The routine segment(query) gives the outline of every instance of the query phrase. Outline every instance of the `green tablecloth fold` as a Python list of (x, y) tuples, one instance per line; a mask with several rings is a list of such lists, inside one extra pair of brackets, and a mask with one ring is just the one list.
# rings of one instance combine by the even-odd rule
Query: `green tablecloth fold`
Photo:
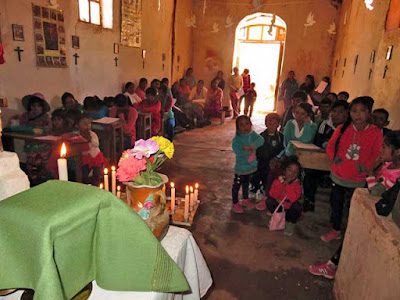
[(50, 181), (0, 202), (0, 289), (13, 288), (30, 288), (35, 290), (35, 300), (47, 300), (70, 299), (88, 283), (95, 279), (103, 289), (122, 291), (141, 291), (174, 292), (187, 291), (189, 287), (181, 270), (169, 256), (140, 217), (129, 207), (109, 192), (92, 187), (76, 183), (57, 181)]

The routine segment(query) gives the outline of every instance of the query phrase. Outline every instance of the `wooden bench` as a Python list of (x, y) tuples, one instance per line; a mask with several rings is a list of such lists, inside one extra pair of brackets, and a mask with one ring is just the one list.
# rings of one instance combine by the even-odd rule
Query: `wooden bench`
[(136, 123), (136, 140), (143, 139), (145, 140), (151, 138), (151, 113), (146, 113), (140, 112), (139, 111), (138, 116)]

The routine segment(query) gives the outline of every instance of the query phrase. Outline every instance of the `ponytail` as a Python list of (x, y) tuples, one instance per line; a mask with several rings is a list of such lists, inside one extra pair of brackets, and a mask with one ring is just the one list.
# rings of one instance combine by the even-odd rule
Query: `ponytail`
[(338, 151), (341, 138), (343, 134), (350, 125), (352, 121), (349, 115), (346, 120), (342, 126), (340, 130), (339, 136), (338, 137), (335, 143), (334, 153), (334, 157), (336, 157)]

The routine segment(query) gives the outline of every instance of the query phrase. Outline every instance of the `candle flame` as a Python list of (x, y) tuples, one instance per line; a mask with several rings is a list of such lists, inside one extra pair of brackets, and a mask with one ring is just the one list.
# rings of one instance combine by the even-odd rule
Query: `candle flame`
[(189, 187), (190, 186), (186, 185), (185, 190), (186, 190), (186, 194), (190, 193), (189, 192)]
[(103, 189), (103, 183), (101, 183), (99, 187), (101, 189)]
[(199, 184), (197, 182), (195, 185), (196, 190), (197, 189), (199, 188)]
[(175, 187), (175, 183), (173, 182), (171, 182), (170, 186), (171, 184), (171, 188), (174, 188)]
[(104, 174), (107, 175), (108, 173), (108, 169), (106, 167), (104, 170)]
[(193, 186), (190, 186), (190, 192), (193, 193)]
[(117, 186), (117, 191), (120, 191), (121, 190), (121, 186)]
[(61, 149), (60, 153), (60, 157), (66, 157), (67, 150), (66, 147), (65, 143), (63, 143)]
[(115, 171), (116, 169), (115, 165), (114, 167), (113, 165), (111, 168), (112, 171)]

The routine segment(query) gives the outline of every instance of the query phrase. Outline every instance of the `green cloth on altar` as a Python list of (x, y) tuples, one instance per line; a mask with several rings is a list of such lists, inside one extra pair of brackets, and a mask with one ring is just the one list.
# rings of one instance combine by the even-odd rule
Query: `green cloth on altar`
[(6, 199), (0, 202), (0, 289), (13, 288), (29, 288), (35, 290), (35, 300), (47, 300), (70, 299), (92, 280), (96, 280), (99, 286), (107, 290), (128, 291), (178, 292), (190, 290), (185, 278), (179, 268), (162, 247), (145, 223), (131, 208), (109, 192), (81, 184), (61, 181), (48, 181), (48, 182)]

